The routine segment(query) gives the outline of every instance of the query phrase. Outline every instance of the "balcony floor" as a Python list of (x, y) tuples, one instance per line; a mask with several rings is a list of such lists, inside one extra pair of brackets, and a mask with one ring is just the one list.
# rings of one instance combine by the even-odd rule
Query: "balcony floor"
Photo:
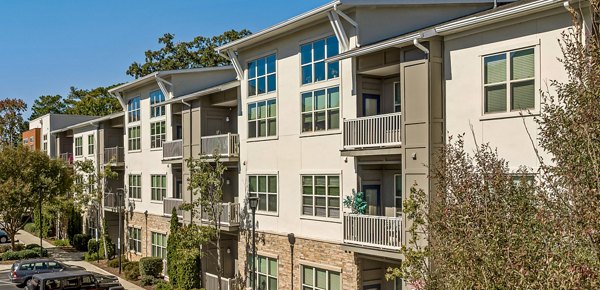
[(402, 153), (401, 144), (397, 144), (399, 145), (380, 147), (368, 147), (354, 148), (344, 149), (340, 150), (342, 156), (348, 156), (352, 157), (367, 156), (391, 155), (397, 155)]

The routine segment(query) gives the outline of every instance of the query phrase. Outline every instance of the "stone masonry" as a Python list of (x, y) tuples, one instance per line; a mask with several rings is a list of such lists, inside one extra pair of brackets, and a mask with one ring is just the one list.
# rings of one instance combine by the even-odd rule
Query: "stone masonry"
[[(168, 217), (154, 215), (135, 212), (128, 212), (126, 216), (124, 233), (125, 231), (125, 240), (124, 240), (127, 258), (134, 261), (138, 260), (143, 257), (151, 256), (152, 252), (151, 244), (152, 242), (152, 232), (164, 234), (169, 234), (170, 220)], [(129, 227), (133, 227), (141, 229), (141, 253), (136, 253), (129, 249), (129, 239), (127, 229)]]

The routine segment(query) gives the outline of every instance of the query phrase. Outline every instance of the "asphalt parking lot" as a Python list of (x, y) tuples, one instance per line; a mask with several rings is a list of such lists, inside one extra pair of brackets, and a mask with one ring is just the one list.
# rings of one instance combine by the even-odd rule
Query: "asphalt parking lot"
[(3, 270), (1, 271), (0, 272), (0, 290), (7, 290), (22, 289), (15, 286), (15, 284), (11, 283), (8, 277), (9, 273), (9, 270)]

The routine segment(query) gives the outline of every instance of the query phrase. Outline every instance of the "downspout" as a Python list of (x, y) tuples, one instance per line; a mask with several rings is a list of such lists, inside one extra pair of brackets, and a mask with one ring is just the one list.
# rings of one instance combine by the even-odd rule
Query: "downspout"
[(414, 38), (416, 39), (413, 39), (413, 43), (415, 47), (416, 47), (422, 51), (426, 54), (429, 55), (430, 52), (429, 49), (424, 46), (420, 43), (419, 44), (418, 38)]
[[(192, 158), (192, 123), (193, 125), (192, 118), (192, 108), (191, 104), (182, 99), (180, 102), (188, 107), (189, 117), (189, 145), (190, 158)], [(190, 196), (190, 202), (194, 201), (193, 200), (193, 194), (192, 190), (189, 186), (189, 183), (188, 185)], [(192, 224), (193, 220), (193, 211), (190, 211), (190, 224)], [(184, 164), (187, 161), (183, 160)]]

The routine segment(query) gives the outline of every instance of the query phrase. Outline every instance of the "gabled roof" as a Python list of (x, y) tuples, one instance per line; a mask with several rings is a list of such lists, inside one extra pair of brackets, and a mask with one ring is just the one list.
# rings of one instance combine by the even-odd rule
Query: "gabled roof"
[(195, 92), (185, 95), (173, 98), (169, 100), (159, 103), (159, 105), (165, 105), (175, 103), (179, 103), (185, 101), (196, 99), (203, 96), (209, 95), (215, 93), (224, 91), (240, 86), (240, 82), (241, 81), (237, 80), (232, 81), (221, 84), (199, 91)]
[(103, 116), (101, 117), (97, 117), (94, 119), (79, 123), (63, 128), (52, 131), (51, 134), (53, 134), (63, 132), (70, 130), (84, 127), (99, 123), (101, 122), (110, 120), (115, 119), (120, 117), (124, 117), (125, 113), (126, 112), (122, 111)]

